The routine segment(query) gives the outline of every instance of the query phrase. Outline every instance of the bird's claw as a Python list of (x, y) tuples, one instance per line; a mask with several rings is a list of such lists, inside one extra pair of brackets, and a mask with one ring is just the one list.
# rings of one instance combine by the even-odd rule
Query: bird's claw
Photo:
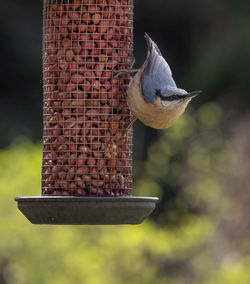
[(128, 130), (132, 128), (133, 125), (137, 119), (134, 115), (133, 115), (131, 119), (127, 128)]
[(125, 69), (123, 70), (119, 70), (115, 76), (113, 77), (116, 78), (117, 78), (121, 76), (126, 74), (130, 74), (138, 72), (139, 69)]

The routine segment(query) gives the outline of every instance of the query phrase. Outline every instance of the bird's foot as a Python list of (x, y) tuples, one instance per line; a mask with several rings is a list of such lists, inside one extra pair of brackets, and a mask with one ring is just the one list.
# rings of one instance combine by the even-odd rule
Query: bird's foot
[(121, 76), (126, 74), (130, 74), (135, 73), (139, 71), (139, 69), (122, 69), (124, 70), (119, 70), (115, 76), (113, 77), (116, 78), (117, 78)]
[(132, 68), (135, 63), (135, 61), (136, 61), (134, 56), (133, 55), (133, 60), (132, 61), (130, 69), (131, 68), (132, 70)]
[(127, 128), (127, 129), (131, 129), (133, 125), (137, 119), (134, 115), (133, 115), (131, 119)]

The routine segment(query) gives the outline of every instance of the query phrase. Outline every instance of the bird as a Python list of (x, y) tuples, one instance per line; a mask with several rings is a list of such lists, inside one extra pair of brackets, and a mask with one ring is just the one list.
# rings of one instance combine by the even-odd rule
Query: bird
[(147, 33), (145, 33), (145, 37), (148, 50), (146, 59), (143, 65), (138, 69), (120, 70), (117, 76), (127, 73), (127, 74), (136, 73), (131, 79), (128, 86), (127, 95), (127, 103), (132, 115), (128, 128), (132, 127), (135, 121), (138, 119), (145, 125), (155, 129), (167, 129), (183, 114), (188, 104), (191, 100), (203, 91), (188, 92), (183, 89), (178, 88), (172, 76), (171, 70), (167, 62), (162, 55), (156, 43), (151, 39)]

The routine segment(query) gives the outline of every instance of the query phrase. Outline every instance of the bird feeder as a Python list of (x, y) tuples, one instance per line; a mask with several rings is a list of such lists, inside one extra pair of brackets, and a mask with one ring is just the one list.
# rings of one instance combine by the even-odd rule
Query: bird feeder
[(44, 0), (43, 21), (43, 84), (44, 88), (43, 101), (43, 153), (42, 176), (42, 197), (16, 197), (20, 211), (33, 223), (38, 224), (139, 224), (154, 210), (157, 198), (132, 196), (132, 144), (133, 133), (130, 127), (131, 115), (127, 105), (127, 89), (129, 81), (129, 75), (116, 78), (115, 76), (119, 71), (131, 68), (133, 64), (133, 0)]

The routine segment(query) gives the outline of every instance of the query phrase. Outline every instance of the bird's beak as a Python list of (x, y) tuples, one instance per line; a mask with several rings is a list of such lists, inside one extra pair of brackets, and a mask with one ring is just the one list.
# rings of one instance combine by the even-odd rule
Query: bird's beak
[(188, 99), (189, 98), (193, 98), (197, 96), (202, 93), (201, 89), (200, 91), (195, 91), (187, 94)]

